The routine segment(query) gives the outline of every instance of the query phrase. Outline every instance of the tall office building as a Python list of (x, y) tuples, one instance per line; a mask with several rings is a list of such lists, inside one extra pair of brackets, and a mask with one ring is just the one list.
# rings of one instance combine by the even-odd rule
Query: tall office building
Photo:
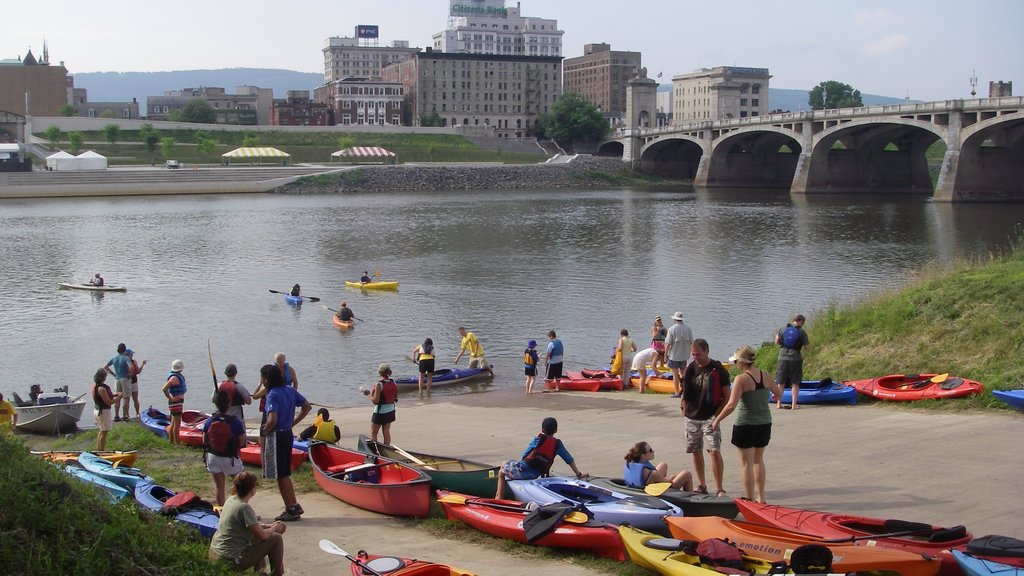
[(557, 20), (522, 16), (519, 3), (514, 7), (505, 7), (505, 0), (450, 0), (449, 15), (449, 24), (446, 30), (433, 35), (433, 52), (512, 55), (546, 57), (562, 56), (562, 36), (564, 32), (558, 29)]
[(724, 67), (698, 69), (692, 73), (673, 77), (673, 99), (672, 112), (674, 125), (694, 121), (749, 117), (762, 115), (768, 112), (768, 92), (770, 75), (768, 68)]
[(407, 60), (420, 49), (410, 48), (408, 41), (393, 41), (390, 46), (379, 46), (377, 41), (379, 36), (379, 28), (374, 25), (360, 25), (355, 27), (355, 37), (332, 37), (327, 39), (323, 48), (324, 60), (324, 83), (326, 84), (349, 77), (372, 78), (379, 78), (383, 68), (391, 64)]
[(626, 108), (626, 92), (627, 82), (638, 74), (641, 68), (641, 56), (640, 52), (620, 51), (613, 51), (608, 43), (584, 45), (584, 55), (563, 60), (564, 91), (568, 93), (577, 93), (599, 108), (613, 126), (621, 124)]

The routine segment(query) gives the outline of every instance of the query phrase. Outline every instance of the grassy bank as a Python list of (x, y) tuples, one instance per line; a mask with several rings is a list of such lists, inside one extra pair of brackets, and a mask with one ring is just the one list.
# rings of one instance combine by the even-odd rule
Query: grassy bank
[[(807, 324), (812, 350), (804, 357), (804, 378), (857, 379), (899, 373), (949, 373), (980, 381), (986, 386), (986, 393), (965, 400), (917, 402), (913, 405), (955, 410), (986, 408), (1008, 409), (1007, 405), (995, 399), (991, 391), (997, 389), (1014, 389), (1024, 387), (1024, 323), (1024, 238), (1018, 238), (1006, 253), (979, 260), (958, 262), (946, 268), (929, 267), (921, 270), (907, 285), (897, 290), (884, 291), (856, 303), (831, 305), (810, 315)], [(759, 350), (758, 365), (773, 372), (779, 348), (767, 344)]]

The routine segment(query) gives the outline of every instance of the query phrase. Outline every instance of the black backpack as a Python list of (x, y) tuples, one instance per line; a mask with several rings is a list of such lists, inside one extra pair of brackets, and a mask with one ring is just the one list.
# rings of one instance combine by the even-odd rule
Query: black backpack
[(222, 413), (218, 413), (210, 417), (210, 423), (204, 434), (204, 447), (206, 452), (222, 457), (235, 458), (239, 457), (239, 449), (237, 441), (233, 433), (231, 424), (235, 420), (234, 416)]

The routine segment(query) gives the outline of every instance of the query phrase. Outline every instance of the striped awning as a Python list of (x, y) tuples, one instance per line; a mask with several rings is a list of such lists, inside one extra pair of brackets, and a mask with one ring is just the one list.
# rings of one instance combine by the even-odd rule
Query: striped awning
[(367, 157), (394, 157), (395, 154), (381, 147), (351, 147), (331, 153), (333, 157), (342, 156)]
[(231, 158), (257, 158), (280, 157), (289, 157), (292, 155), (272, 147), (241, 147), (222, 155), (222, 157)]

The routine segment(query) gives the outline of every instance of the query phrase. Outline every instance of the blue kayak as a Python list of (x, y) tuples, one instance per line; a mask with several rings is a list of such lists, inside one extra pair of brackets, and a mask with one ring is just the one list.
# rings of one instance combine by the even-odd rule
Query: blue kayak
[(166, 428), (170, 423), (170, 416), (151, 406), (140, 415), (140, 421), (146, 428), (161, 438), (168, 438)]
[[(216, 512), (211, 508), (203, 508), (181, 512), (173, 516), (174, 519), (198, 530), (203, 537), (212, 538), (217, 529), (219, 518)], [(165, 501), (177, 493), (173, 491), (150, 481), (148, 482), (141, 482), (134, 488), (134, 496), (139, 505), (155, 513), (159, 513)]]
[(287, 303), (296, 306), (301, 305), (303, 301), (303, 297), (299, 296), (293, 296), (290, 294), (285, 294), (284, 297)]
[(82, 452), (78, 459), (79, 466), (97, 476), (130, 490), (134, 489), (136, 485), (142, 481), (154, 482), (152, 478), (146, 475), (140, 470), (136, 468), (117, 465), (108, 460), (99, 457), (89, 452)]
[[(444, 368), (436, 370), (433, 375), (431, 386), (458, 384), (492, 376), (487, 371), (477, 368)], [(418, 385), (418, 375), (413, 375), (409, 376), (404, 376), (392, 377), (399, 388), (416, 388)]]
[[(827, 380), (802, 381), (800, 386), (797, 404), (813, 404), (826, 403), (857, 404), (857, 393), (855, 387), (839, 382)], [(783, 389), (782, 404), (790, 404), (792, 400), (792, 390), (788, 385)], [(775, 401), (773, 396), (772, 401)]]
[(998, 399), (1017, 409), (1024, 409), (1024, 390), (994, 390), (993, 395)]
[(80, 480), (102, 488), (111, 499), (115, 503), (127, 497), (129, 493), (127, 489), (87, 470), (77, 465), (68, 465), (64, 467), (65, 472), (74, 476)]
[(1024, 576), (1024, 568), (1001, 563), (992, 560), (988, 560), (959, 550), (953, 550), (951, 551), (962, 570), (965, 576)]

